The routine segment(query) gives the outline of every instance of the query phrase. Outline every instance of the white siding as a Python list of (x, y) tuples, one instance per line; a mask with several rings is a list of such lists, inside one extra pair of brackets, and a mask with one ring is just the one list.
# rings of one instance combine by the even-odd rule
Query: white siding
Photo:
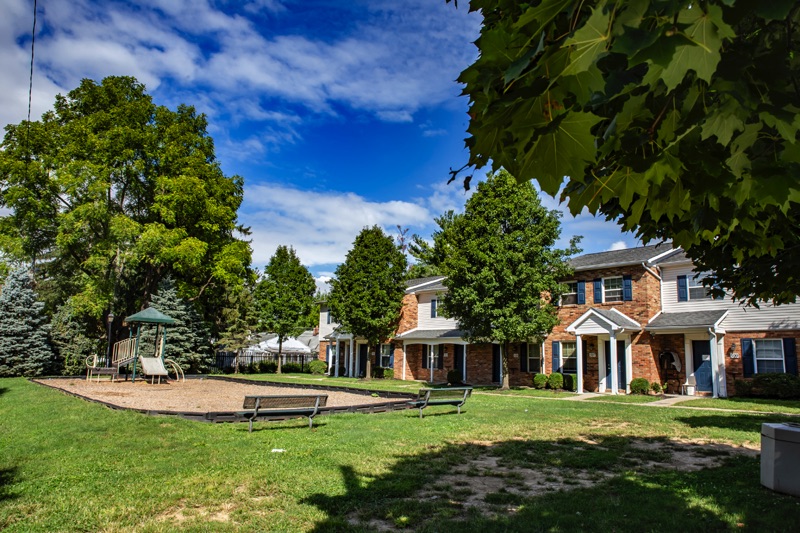
[(333, 322), (329, 324), (327, 322), (328, 314), (329, 310), (327, 305), (323, 304), (320, 307), (319, 332), (319, 338), (322, 339), (326, 336), (332, 333), (335, 328), (339, 325)]
[(455, 319), (449, 319), (439, 316), (436, 318), (431, 318), (431, 300), (435, 299), (440, 300), (437, 293), (432, 292), (430, 293), (421, 293), (418, 297), (418, 329), (424, 330), (457, 329), (457, 324)]
[(754, 331), (800, 329), (800, 304), (789, 304), (776, 307), (769, 303), (760, 304), (760, 309), (741, 306), (729, 298), (694, 300), (683, 302), (678, 302), (677, 277), (685, 274), (687, 277), (695, 275), (690, 264), (681, 266), (665, 266), (662, 270), (662, 282), (661, 286), (662, 300), (662, 308), (664, 313), (725, 309), (730, 312), (720, 326), (727, 331)]
[(662, 268), (662, 281), (661, 286), (662, 308), (664, 313), (728, 309), (732, 307), (732, 302), (728, 299), (710, 299), (691, 300), (684, 302), (678, 302), (678, 294), (677, 277), (684, 275), (688, 278), (692, 277), (696, 274), (692, 269), (692, 265), (688, 264), (679, 266), (666, 266)]
[(578, 334), (585, 335), (608, 334), (610, 330), (610, 325), (594, 316), (590, 316), (577, 328)]

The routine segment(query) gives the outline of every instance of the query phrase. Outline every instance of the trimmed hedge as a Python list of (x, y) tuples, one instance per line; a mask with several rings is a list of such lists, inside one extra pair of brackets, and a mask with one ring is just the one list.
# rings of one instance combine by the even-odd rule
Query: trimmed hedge
[(650, 383), (647, 379), (643, 378), (636, 378), (631, 381), (630, 385), (630, 389), (632, 394), (640, 394), (644, 395), (649, 393), (650, 387)]
[(318, 375), (325, 374), (327, 370), (327, 365), (325, 361), (320, 360), (316, 359), (308, 363), (307, 367), (312, 374)]
[(563, 389), (567, 391), (577, 391), (577, 377), (572, 374), (563, 374)]
[(451, 385), (456, 384), (460, 384), (462, 379), (462, 374), (460, 370), (452, 369), (447, 372), (447, 380)]
[(754, 376), (750, 382), (739, 380), (735, 380), (736, 394), (742, 396), (749, 396), (762, 398), (781, 399), (800, 399), (800, 377), (791, 374), (779, 373), (765, 373)]
[(534, 375), (533, 380), (533, 387), (536, 389), (545, 389), (548, 379), (548, 375), (539, 373)]
[(558, 390), (559, 389), (563, 389), (564, 383), (564, 379), (562, 374), (557, 372), (553, 372), (548, 376), (547, 381), (547, 388)]
[(653, 382), (651, 385), (651, 390), (656, 394), (661, 394), (663, 389), (662, 390), (662, 385), (658, 382)]

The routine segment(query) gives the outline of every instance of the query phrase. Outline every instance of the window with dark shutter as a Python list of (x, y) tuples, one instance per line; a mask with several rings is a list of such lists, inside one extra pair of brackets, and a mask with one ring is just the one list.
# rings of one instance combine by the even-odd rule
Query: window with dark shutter
[(677, 277), (678, 296), (678, 302), (683, 302), (688, 301), (688, 295), (687, 276), (683, 275)]
[(432, 299), (431, 302), (431, 310), (430, 317), (433, 318), (437, 318), (437, 299)]

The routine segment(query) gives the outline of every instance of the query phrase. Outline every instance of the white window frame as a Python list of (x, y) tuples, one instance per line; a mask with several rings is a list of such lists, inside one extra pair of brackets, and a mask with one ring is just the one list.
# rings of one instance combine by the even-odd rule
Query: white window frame
[[(694, 301), (708, 299), (712, 299), (710, 288), (705, 287), (702, 283), (702, 279), (707, 275), (702, 273), (686, 277), (687, 287), (687, 301)], [(703, 289), (705, 295), (701, 297), (694, 297), (692, 293), (693, 288), (694, 290)]]
[(392, 343), (386, 344), (381, 344), (380, 349), (380, 367), (385, 368), (390, 368), (390, 359), (392, 354), (391, 351)]
[[(560, 365), (562, 369), (562, 374), (577, 374), (577, 342), (571, 341), (560, 341)], [(565, 369), (565, 362), (569, 359), (575, 361), (575, 367), (574, 371), (567, 372)], [(565, 356), (565, 346), (569, 346), (569, 345), (573, 346), (574, 350), (572, 356), (569, 357)]]
[[(568, 286), (570, 290), (574, 288), (574, 292), (565, 292), (561, 297), (559, 305), (576, 305), (578, 302), (578, 281), (568, 281), (563, 284)], [(565, 298), (570, 296), (574, 296), (574, 302), (564, 302)]]
[[(622, 276), (613, 276), (611, 277), (603, 278), (602, 282), (603, 286), (603, 303), (612, 302), (620, 302), (624, 301), (624, 281)], [(619, 280), (619, 289), (608, 289), (608, 280)], [(609, 298), (609, 291), (619, 291), (619, 297), (612, 299)]]
[[(522, 355), (527, 358), (528, 368), (528, 372), (533, 373), (542, 373), (542, 363), (543, 359), (542, 354), (542, 344), (537, 342), (529, 342), (526, 347), (527, 353)], [(532, 348), (533, 346), (537, 347), (538, 354), (535, 358), (531, 356)], [(534, 366), (532, 363), (532, 361), (538, 361)]]
[[(782, 338), (767, 338), (763, 339), (753, 339), (754, 372), (759, 374), (759, 364), (758, 366), (759, 359), (763, 361), (776, 361), (780, 359), (775, 357), (759, 357), (758, 344), (767, 342), (776, 343), (780, 346), (780, 352), (781, 356), (780, 358), (782, 369), (780, 373), (786, 373), (785, 355), (784, 351), (783, 340)], [(760, 372), (763, 373), (773, 373), (771, 372)]]

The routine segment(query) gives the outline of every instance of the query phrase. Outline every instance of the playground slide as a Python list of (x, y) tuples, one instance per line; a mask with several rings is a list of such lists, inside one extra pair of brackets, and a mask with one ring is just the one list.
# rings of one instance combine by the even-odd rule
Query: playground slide
[(142, 373), (148, 376), (168, 376), (167, 370), (160, 357), (140, 357), (142, 369)]

